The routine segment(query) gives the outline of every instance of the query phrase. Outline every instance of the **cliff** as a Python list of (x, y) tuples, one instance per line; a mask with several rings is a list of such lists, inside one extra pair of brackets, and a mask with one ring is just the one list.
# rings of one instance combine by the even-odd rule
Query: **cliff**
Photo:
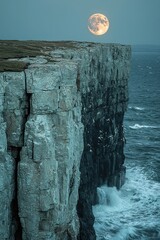
[(103, 44), (72, 42), (40, 42), (28, 41), (24, 42), (14, 41), (0, 41), (0, 239), (46, 240), (95, 239), (95, 233), (93, 228), (94, 218), (92, 212), (92, 207), (96, 202), (96, 187), (105, 183), (119, 187), (123, 184), (125, 171), (123, 166), (124, 160), (123, 145), (124, 147), (123, 118), (127, 106), (128, 96), (127, 82), (129, 73), (130, 53), (130, 47), (116, 44)]

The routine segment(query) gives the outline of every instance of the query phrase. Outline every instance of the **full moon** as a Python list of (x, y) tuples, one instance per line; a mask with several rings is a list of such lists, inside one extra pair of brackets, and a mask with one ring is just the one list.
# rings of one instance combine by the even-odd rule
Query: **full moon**
[(88, 28), (91, 33), (95, 35), (101, 35), (105, 34), (108, 30), (109, 26), (109, 21), (105, 15), (98, 13), (91, 15), (88, 20)]

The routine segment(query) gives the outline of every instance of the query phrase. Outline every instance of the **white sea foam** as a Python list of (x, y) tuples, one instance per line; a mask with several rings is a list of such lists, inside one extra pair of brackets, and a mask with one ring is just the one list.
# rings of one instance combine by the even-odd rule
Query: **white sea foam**
[(133, 129), (137, 130), (135, 129), (147, 128), (151, 128), (156, 129), (160, 127), (158, 126), (145, 125), (135, 124), (133, 126), (129, 126), (129, 128)]
[(129, 109), (134, 110), (142, 111), (146, 108), (135, 106), (130, 106)]
[(127, 240), (135, 238), (138, 239), (139, 235), (137, 232), (136, 228), (134, 227), (124, 227), (126, 228), (122, 228), (113, 238), (110, 239), (113, 240)]
[(97, 188), (97, 191), (99, 203), (101, 205), (116, 206), (120, 204), (121, 200), (119, 194), (119, 193), (115, 187), (111, 187), (104, 186)]
[(159, 223), (160, 215), (159, 207), (160, 205), (160, 183), (148, 179), (144, 172), (143, 168), (134, 167), (132, 166), (127, 172), (127, 177), (126, 182), (119, 192), (116, 188), (104, 186), (98, 188), (97, 192), (99, 199), (99, 204), (93, 207), (93, 211), (95, 218), (95, 222), (94, 226), (96, 231), (97, 240), (133, 240), (131, 239), (137, 240), (160, 239), (160, 221)]

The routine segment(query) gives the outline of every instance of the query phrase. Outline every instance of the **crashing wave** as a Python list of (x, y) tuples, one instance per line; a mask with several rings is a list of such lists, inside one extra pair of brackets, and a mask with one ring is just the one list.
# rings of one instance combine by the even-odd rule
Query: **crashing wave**
[(99, 240), (147, 240), (151, 239), (156, 240), (160, 240), (160, 225), (159, 221), (160, 217), (159, 211), (160, 197), (160, 183), (149, 179), (145, 173), (143, 168), (136, 167), (128, 168), (126, 182), (119, 191), (114, 187), (109, 187), (105, 185), (97, 188), (97, 192), (99, 201), (99, 204), (93, 206), (93, 212), (95, 219), (94, 227), (96, 231), (96, 239)]

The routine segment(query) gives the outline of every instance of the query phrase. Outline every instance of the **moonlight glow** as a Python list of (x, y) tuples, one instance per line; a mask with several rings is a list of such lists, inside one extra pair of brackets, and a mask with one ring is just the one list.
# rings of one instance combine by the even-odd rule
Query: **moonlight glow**
[(91, 33), (95, 35), (101, 35), (105, 34), (108, 30), (109, 26), (109, 21), (105, 15), (98, 13), (91, 15), (88, 20), (88, 28)]

